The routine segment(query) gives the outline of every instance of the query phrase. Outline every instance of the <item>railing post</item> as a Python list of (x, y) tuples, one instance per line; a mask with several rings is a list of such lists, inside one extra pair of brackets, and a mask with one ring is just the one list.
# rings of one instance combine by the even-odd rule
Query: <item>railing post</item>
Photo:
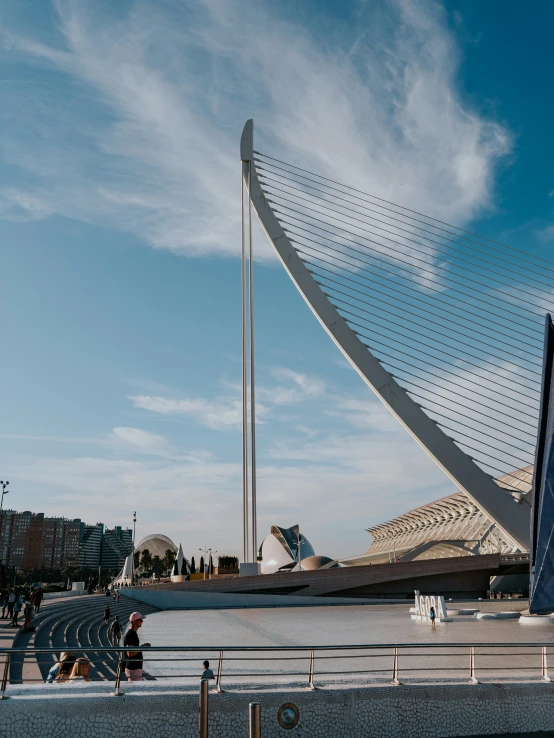
[(473, 684), (477, 684), (479, 683), (476, 677), (475, 670), (475, 650), (474, 646), (470, 646), (470, 678), (469, 682)]
[(11, 651), (6, 654), (6, 659), (4, 667), (3, 677), (2, 679), (0, 699), (2, 700), (9, 699), (5, 694), (7, 686), (9, 675), (9, 670), (11, 659)]
[(393, 665), (392, 682), (393, 685), (399, 685), (401, 684), (398, 678), (398, 648), (394, 647)]
[(261, 708), (260, 703), (249, 703), (249, 738), (261, 738)]
[(199, 738), (208, 738), (208, 710), (209, 688), (209, 683), (207, 679), (202, 679), (200, 683), (199, 715)]
[(116, 675), (115, 688), (112, 694), (114, 696), (122, 696), (124, 693), (119, 689), (121, 680), (121, 675), (123, 670), (122, 665), (123, 667), (123, 651), (119, 651), (119, 657)]
[(216, 693), (222, 693), (221, 684), (222, 673), (223, 657), (223, 651), (220, 651), (219, 658), (217, 674), (216, 681)]
[(548, 675), (548, 668), (547, 657), (546, 646), (542, 646), (541, 661), (541, 677), (543, 681), (552, 682)]
[(310, 657), (309, 680), (309, 687), (312, 691), (317, 689), (314, 684), (315, 657), (315, 653), (314, 650), (311, 650)]

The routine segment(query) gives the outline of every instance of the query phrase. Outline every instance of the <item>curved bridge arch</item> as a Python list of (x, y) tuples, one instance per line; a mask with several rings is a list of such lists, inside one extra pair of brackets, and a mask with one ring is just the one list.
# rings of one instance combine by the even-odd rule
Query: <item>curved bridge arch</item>
[(492, 519), (516, 548), (527, 551), (529, 547), (529, 509), (517, 504), (505, 491), (444, 433), (434, 420), (429, 417), (373, 355), (328, 299), (300, 257), (265, 196), (256, 172), (253, 139), (254, 128), (252, 120), (247, 120), (243, 130), (240, 148), (245, 186), (250, 188), (250, 197), (262, 227), (291, 279), (320, 323), (355, 370), (400, 423), (455, 484), (469, 496), (482, 511)]

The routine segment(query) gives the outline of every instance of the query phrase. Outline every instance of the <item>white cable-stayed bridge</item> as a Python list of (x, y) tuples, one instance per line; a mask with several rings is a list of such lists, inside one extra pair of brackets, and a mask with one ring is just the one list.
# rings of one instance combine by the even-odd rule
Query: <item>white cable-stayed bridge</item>
[[(456, 528), (480, 543), (481, 551), (522, 552), (529, 548), (529, 489), (537, 430), (541, 381), (544, 314), (554, 306), (554, 265), (540, 258), (314, 173), (254, 149), (252, 121), (246, 122), (241, 141), (244, 184), (263, 229), (289, 275), (323, 327), (364, 380), (398, 420), (461, 490), (448, 502), (405, 514), (403, 536), (414, 544), (426, 542), (425, 529), (441, 527), (443, 540)], [(390, 520), (387, 535), (393, 539), (395, 527)]]

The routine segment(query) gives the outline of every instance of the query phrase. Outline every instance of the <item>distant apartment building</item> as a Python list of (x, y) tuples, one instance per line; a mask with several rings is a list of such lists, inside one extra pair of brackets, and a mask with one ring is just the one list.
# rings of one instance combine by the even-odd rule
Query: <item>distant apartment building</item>
[(132, 530), (117, 526), (112, 529), (107, 529), (101, 522), (94, 525), (87, 525), (81, 523), (81, 540), (78, 559), (78, 565), (82, 567), (96, 568), (100, 566), (104, 569), (118, 572), (123, 568), (126, 557), (132, 553), (133, 549)]
[(12, 510), (4, 510), (0, 517), (0, 551), (2, 564), (24, 570), (47, 568), (52, 569), (60, 569), (67, 566), (76, 565), (79, 551), (81, 521), (61, 518), (46, 518), (43, 513), (19, 512)]
[(0, 547), (1, 563), (21, 570), (60, 569), (71, 566), (83, 566), (96, 569), (100, 566), (105, 570), (121, 570), (127, 556), (133, 551), (132, 531), (118, 526), (112, 529), (106, 529), (102, 523), (87, 525), (79, 519), (49, 518), (42, 513), (18, 512), (11, 510), (4, 510), (0, 515)]

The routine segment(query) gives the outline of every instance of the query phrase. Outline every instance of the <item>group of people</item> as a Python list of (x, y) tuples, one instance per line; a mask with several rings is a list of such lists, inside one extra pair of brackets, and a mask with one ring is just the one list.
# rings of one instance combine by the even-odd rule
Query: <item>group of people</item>
[[(144, 658), (141, 648), (151, 647), (149, 642), (141, 645), (138, 633), (144, 621), (144, 617), (140, 612), (136, 611), (129, 616), (129, 627), (124, 637), (124, 649), (122, 660), (122, 667), (128, 682), (143, 681), (143, 664)], [(47, 678), (48, 683), (69, 681), (81, 679), (90, 682), (90, 660), (86, 658), (76, 658), (74, 652), (69, 651), (61, 653), (59, 661), (52, 667)], [(120, 643), (122, 634), (122, 627), (117, 614), (109, 626), (108, 633), (112, 646), (118, 647)], [(202, 679), (214, 679), (213, 671), (209, 667), (209, 662), (204, 660), (203, 665)], [(111, 615), (109, 605), (106, 605), (104, 614), (106, 623), (108, 623)]]
[(0, 594), (0, 606), (2, 610), (1, 618), (11, 619), (11, 627), (20, 627), (19, 618), (23, 612), (24, 621), (23, 625), (25, 631), (35, 630), (32, 626), (32, 621), (33, 615), (40, 613), (40, 608), (44, 595), (42, 588), (34, 589), (11, 588), (3, 590)]
[(81, 679), (86, 681), (90, 681), (90, 662), (88, 658), (76, 658), (73, 651), (61, 652), (60, 659), (50, 670), (46, 679), (47, 683), (58, 683)]

